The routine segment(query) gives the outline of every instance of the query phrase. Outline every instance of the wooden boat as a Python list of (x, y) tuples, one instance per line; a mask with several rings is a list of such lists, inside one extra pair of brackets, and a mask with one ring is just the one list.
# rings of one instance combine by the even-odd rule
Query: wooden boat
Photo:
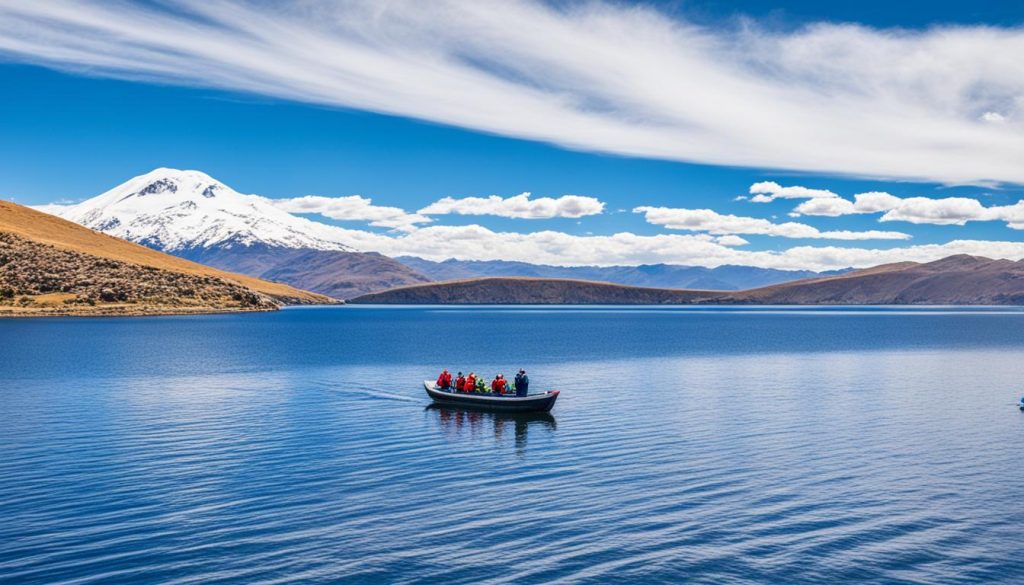
[(549, 391), (539, 394), (532, 394), (522, 397), (517, 397), (513, 395), (497, 395), (485, 393), (465, 393), (455, 392), (454, 389), (443, 390), (438, 387), (435, 382), (427, 380), (423, 382), (427, 393), (435, 403), (453, 406), (510, 412), (547, 412), (552, 409), (560, 392), (556, 390)]

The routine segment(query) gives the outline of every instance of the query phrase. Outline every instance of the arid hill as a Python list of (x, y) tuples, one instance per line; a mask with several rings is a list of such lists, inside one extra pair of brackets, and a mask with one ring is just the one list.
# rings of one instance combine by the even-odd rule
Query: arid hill
[(1013, 305), (1024, 304), (1024, 261), (1018, 262), (961, 255), (923, 264), (908, 262), (885, 265), (834, 276), (802, 280), (744, 291), (711, 291), (660, 289), (614, 285), (586, 281), (520, 278), (489, 278), (446, 282), (399, 288), (354, 299), (354, 303), (405, 304), (824, 304)]
[(148, 314), (272, 310), (284, 303), (330, 303), (332, 299), (285, 285), (221, 271), (158, 252), (148, 248), (96, 232), (59, 218), (8, 202), (0, 201), (0, 314), (10, 315), (55, 314)]
[(364, 295), (348, 302), (366, 304), (687, 304), (701, 302), (723, 293), (713, 291), (686, 290), (633, 287), (599, 282), (556, 279), (522, 278), (508, 277), (504, 278), (487, 278), (446, 282), (402, 287), (379, 293)]
[(885, 265), (840, 275), (799, 281), (724, 295), (718, 302), (729, 303), (781, 304), (836, 304), (1017, 305), (1024, 304), (1024, 261), (998, 260), (966, 255), (957, 255), (923, 264), (909, 262)]

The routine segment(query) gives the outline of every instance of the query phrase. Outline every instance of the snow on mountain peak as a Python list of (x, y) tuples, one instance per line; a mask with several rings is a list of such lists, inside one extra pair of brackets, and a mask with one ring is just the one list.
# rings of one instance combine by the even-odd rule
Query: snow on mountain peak
[(160, 168), (136, 177), (108, 191), (78, 204), (38, 206), (42, 210), (93, 229), (169, 252), (216, 246), (259, 245), (348, 251), (346, 230), (293, 215), (276, 207), (263, 196), (241, 194), (200, 171)]

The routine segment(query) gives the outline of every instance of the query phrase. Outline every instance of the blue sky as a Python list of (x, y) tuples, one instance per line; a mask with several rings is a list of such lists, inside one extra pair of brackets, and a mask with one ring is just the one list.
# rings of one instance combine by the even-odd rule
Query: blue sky
[[(431, 226), (481, 226), (497, 234), (549, 231), (581, 237), (626, 233), (736, 235), (748, 251), (784, 251), (794, 247), (906, 250), (909, 260), (965, 250), (1013, 257), (1024, 231), (1011, 228), (1024, 195), (1024, 71), (1005, 54), (1024, 45), (1019, 2), (675, 2), (638, 8), (620, 3), (506, 3), (498, 18), (459, 3), (437, 3), (437, 14), (396, 2), (390, 13), (314, 2), (315, 13), (276, 14), (255, 4), (210, 13), (185, 0), (168, 10), (137, 2), (112, 18), (95, 2), (0, 8), (0, 196), (31, 204), (85, 199), (159, 166), (202, 170), (240, 191), (276, 198), (359, 196), (412, 213), (442, 198), (585, 195), (604, 204), (602, 211), (579, 218), (438, 214)], [(216, 22), (219, 29), (237, 33), (237, 47), (246, 43), (247, 26), (260, 27), (261, 46), (236, 56), (231, 33), (212, 47), (201, 30), (181, 29), (132, 55), (138, 23), (164, 18), (177, 25)], [(846, 207), (791, 215), (812, 197), (782, 198), (767, 203), (750, 202), (750, 185), (767, 181), (831, 192)], [(823, 232), (897, 232), (906, 239), (799, 237), (800, 232), (730, 219), (798, 223)], [(884, 192), (891, 195), (880, 209), (852, 208), (855, 194)], [(311, 213), (329, 223), (386, 233), (387, 229)], [(378, 36), (352, 32), (369, 17)], [(287, 47), (281, 70), (265, 62)], [(260, 18), (288, 25), (266, 34)], [(308, 53), (293, 35), (310, 29)], [(966, 248), (947, 245), (962, 240), (982, 242)], [(38, 25), (34, 36), (23, 33), (25, 23)], [(694, 217), (694, 210), (712, 210), (713, 217)]]

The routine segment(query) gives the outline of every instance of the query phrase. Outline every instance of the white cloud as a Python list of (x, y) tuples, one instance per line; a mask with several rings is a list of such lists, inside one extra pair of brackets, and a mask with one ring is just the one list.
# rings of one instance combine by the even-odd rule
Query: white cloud
[(836, 217), (846, 215), (876, 213), (890, 210), (898, 206), (901, 200), (893, 195), (883, 192), (868, 192), (855, 195), (854, 201), (838, 198), (821, 198), (808, 200), (797, 206), (789, 215), (795, 217), (803, 215)]
[(866, 192), (854, 196), (854, 207), (857, 213), (874, 213), (891, 210), (899, 206), (901, 199), (886, 192)]
[[(827, 190), (815, 189), (798, 186), (792, 186), (784, 187), (775, 182), (767, 181), (752, 184), (749, 189), (751, 196), (750, 201), (757, 203), (765, 203), (780, 199), (818, 199), (839, 198), (837, 194)], [(738, 196), (737, 200), (741, 200)]]
[(824, 199), (813, 199), (800, 203), (789, 215), (792, 217), (798, 217), (803, 215), (835, 217), (857, 213), (854, 206), (853, 202), (844, 199), (836, 198), (826, 198)]
[(1005, 123), (1007, 120), (1005, 116), (997, 112), (990, 112), (992, 111), (982, 114), (981, 119), (986, 122), (992, 123), (999, 124)]
[(715, 238), (715, 242), (723, 246), (733, 247), (746, 245), (750, 243), (740, 236), (732, 235), (723, 235)]
[(8, 59), (109, 76), (222, 88), (306, 102), (400, 115), (579, 149), (682, 161), (958, 183), (1024, 182), (1024, 115), (1024, 28), (981, 26), (933, 27), (921, 30), (876, 29), (850, 24), (817, 24), (790, 31), (763, 28), (754, 23), (727, 29), (708, 28), (667, 16), (650, 7), (599, 1), (547, 4), (536, 1), (483, 2), (394, 0), (387, 2), (309, 0), (301, 3), (183, 0), (154, 3), (105, 2), (100, 0), (0, 2), (0, 52)]
[(317, 214), (336, 220), (364, 221), (373, 226), (409, 231), (416, 229), (416, 224), (432, 222), (431, 218), (418, 214), (410, 213), (400, 208), (394, 207), (373, 205), (372, 200), (358, 195), (337, 197), (330, 197), (310, 195), (301, 197), (285, 199), (265, 199), (276, 207), (292, 213), (307, 214)]
[(487, 197), (469, 197), (457, 199), (450, 197), (443, 198), (419, 210), (418, 214), (429, 215), (458, 214), (463, 215), (490, 215), (511, 218), (540, 219), (557, 218), (579, 218), (585, 216), (601, 214), (606, 204), (592, 197), (573, 195), (564, 195), (557, 198), (545, 197), (530, 199), (530, 193), (523, 193), (518, 195), (505, 198), (495, 195)]
[(945, 243), (880, 249), (860, 248), (801, 246), (779, 251), (748, 251), (727, 245), (706, 234), (665, 234), (648, 236), (626, 233), (602, 236), (580, 236), (552, 231), (525, 233), (496, 232), (478, 225), (464, 226), (429, 226), (406, 234), (392, 235), (347, 229), (348, 244), (357, 249), (379, 252), (391, 256), (413, 255), (435, 260), (454, 258), (466, 260), (508, 260), (565, 266), (598, 265), (602, 266), (664, 263), (713, 267), (725, 264), (796, 270), (827, 270), (849, 267), (863, 268), (886, 263), (909, 261), (927, 262), (956, 254), (967, 254), (1015, 260), (1024, 259), (1024, 242), (960, 240)]
[(866, 231), (821, 231), (810, 225), (795, 222), (775, 223), (765, 219), (723, 214), (707, 209), (688, 209), (642, 206), (634, 209), (635, 213), (642, 213), (648, 223), (672, 229), (705, 232), (715, 235), (737, 234), (760, 235), (794, 238), (853, 240), (885, 239), (890, 240), (903, 240), (910, 239), (910, 235), (899, 232), (870, 230)]
[(921, 197), (902, 198), (883, 192), (869, 192), (855, 195), (853, 201), (842, 199), (813, 199), (802, 203), (793, 210), (790, 216), (835, 216), (882, 213), (881, 222), (900, 221), (918, 224), (949, 225), (964, 225), (970, 221), (1005, 221), (1011, 229), (1024, 229), (1024, 200), (1011, 205), (986, 207), (977, 199), (962, 197), (935, 198)]
[(983, 207), (979, 201), (970, 198), (956, 197), (933, 199), (925, 197), (913, 197), (900, 200), (885, 212), (879, 221), (903, 221), (917, 224), (964, 225), (967, 221), (980, 219), (987, 215), (988, 210)]

